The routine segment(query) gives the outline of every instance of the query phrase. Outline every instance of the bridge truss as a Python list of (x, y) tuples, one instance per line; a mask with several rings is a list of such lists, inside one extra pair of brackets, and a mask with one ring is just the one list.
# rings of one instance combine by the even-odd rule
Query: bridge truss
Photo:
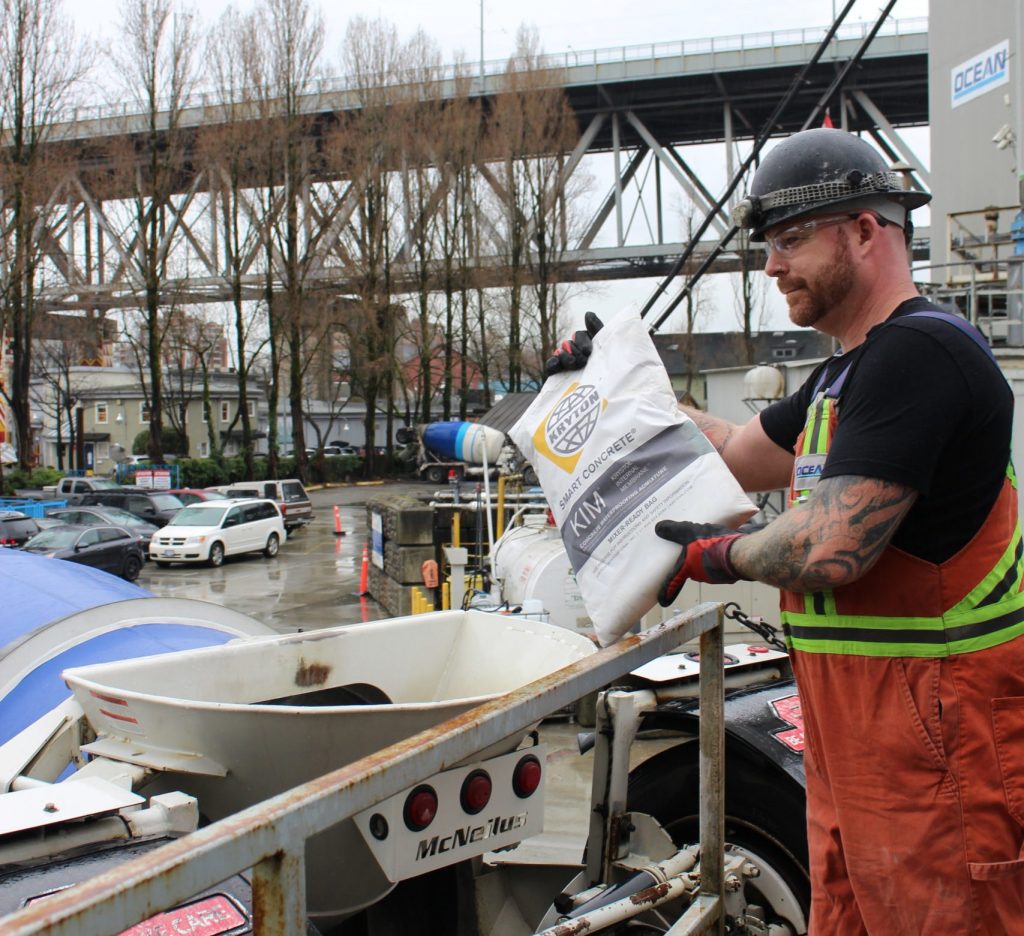
[[(585, 175), (597, 181), (576, 224), (561, 224), (558, 247), (543, 274), (555, 282), (664, 276), (684, 248), (678, 217), (690, 211), (701, 218), (713, 209), (723, 179), (731, 178), (742, 148), (756, 133), (824, 33), (822, 29), (569, 54), (545, 60), (545, 74), (564, 89), (580, 130), (573, 148), (540, 157), (558, 162), (547, 198), (560, 205)], [(130, 114), (82, 114), (59, 129), (61, 138), (74, 143), (78, 157), (57, 180), (40, 215), (37, 236), (47, 258), (39, 300), (48, 311), (88, 310), (100, 314), (110, 309), (140, 307), (146, 288), (138, 201), (112, 185), (96, 158), (137, 134), (140, 119)], [(260, 300), (269, 280), (283, 288), (287, 270), (281, 247), (269, 234), (268, 219), (283, 217), (293, 199), (299, 223), (306, 288), (329, 298), (349, 295), (357, 286), (348, 239), (358, 234), (358, 188), (350, 178), (309, 174), (294, 193), (280, 179), (262, 187), (254, 182), (238, 200), (247, 234), (239, 281), (244, 300)], [(928, 169), (901, 133), (902, 128), (927, 125), (927, 21), (893, 21), (882, 32), (832, 104), (835, 125), (869, 135), (889, 158), (907, 168), (908, 184), (928, 189)], [(183, 160), (176, 189), (160, 206), (158, 251), (167, 271), (160, 284), (162, 302), (179, 305), (225, 302), (233, 296), (223, 230), (225, 168), (214, 161)], [(496, 164), (480, 163), (474, 178), (481, 246), (472, 259), (476, 286), (501, 287), (515, 274), (522, 284), (538, 277), (535, 263), (514, 274), (508, 261), (511, 246), (501, 219), (516, 209)], [(424, 176), (430, 189), (412, 204), (399, 198), (394, 209), (403, 236), (391, 269), (393, 293), (412, 292), (423, 282), (424, 268), (413, 258), (412, 233), (431, 223), (450, 192), (451, 179), (436, 168)], [(776, 128), (779, 136), (795, 131), (862, 38), (862, 23), (839, 31), (831, 54), (820, 61)], [(327, 84), (304, 99), (312, 133), (354, 106), (350, 91)], [(200, 129), (223, 120), (223, 108), (200, 100), (184, 114), (184, 123)], [(482, 99), (486, 111), (500, 87), (501, 75), (487, 74), (473, 82), (467, 93)], [(734, 251), (721, 257), (714, 269), (728, 271), (759, 264), (761, 259)], [(716, 239), (729, 227), (728, 217), (720, 210), (708, 231)], [(538, 232), (527, 218), (527, 252), (535, 252)], [(436, 264), (426, 272), (435, 287), (444, 271)], [(690, 259), (696, 267), (706, 253), (702, 247)], [(918, 255), (927, 254), (927, 240), (918, 243)]]

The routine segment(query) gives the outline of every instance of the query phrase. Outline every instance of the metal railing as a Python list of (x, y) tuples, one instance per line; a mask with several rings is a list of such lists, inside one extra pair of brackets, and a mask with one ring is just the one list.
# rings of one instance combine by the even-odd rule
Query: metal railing
[[(33, 903), (0, 921), (0, 931), (7, 936), (69, 936), (114, 934), (250, 868), (253, 872), (253, 925), (256, 936), (302, 936), (306, 933), (305, 840), (507, 738), (524, 733), (538, 721), (687, 641), (700, 636), (701, 783), (720, 781), (724, 743), (722, 653), (723, 618), (721, 605), (705, 603), (641, 634), (627, 636), (614, 645), (398, 743), (217, 822), (110, 871)], [(700, 896), (686, 916), (686, 933), (698, 933), (721, 924), (721, 876), (723, 815), (721, 783), (716, 784), (716, 809), (702, 807), (701, 830), (705, 857)]]
[[(818, 46), (830, 27), (820, 26), (713, 37), (699, 38), (543, 54), (530, 60), (531, 69), (556, 72), (575, 68), (676, 57), (711, 55), (800, 46)], [(514, 57), (426, 68), (401, 69), (388, 77), (387, 86), (406, 86), (439, 84), (498, 76), (516, 68)], [(119, 102), (108, 104), (71, 106), (58, 119), (68, 122), (139, 116), (147, 112), (134, 102)], [(365, 90), (364, 83), (345, 75), (327, 76), (311, 81), (303, 96), (341, 95)], [(878, 36), (901, 36), (927, 34), (928, 17), (888, 20), (878, 32)], [(231, 103), (221, 94), (211, 89), (200, 89), (177, 103), (183, 109), (218, 107)], [(841, 24), (834, 41), (861, 41), (872, 24), (867, 22)]]

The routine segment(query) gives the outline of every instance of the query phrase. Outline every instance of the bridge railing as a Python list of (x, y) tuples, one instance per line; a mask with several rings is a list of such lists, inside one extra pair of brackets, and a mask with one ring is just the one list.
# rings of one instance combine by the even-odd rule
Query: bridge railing
[[(817, 47), (826, 35), (828, 26), (820, 26), (653, 43), (648, 43), (588, 50), (569, 50), (541, 55), (533, 64), (541, 70), (563, 71), (575, 68), (676, 57), (700, 56), (799, 46)], [(504, 58), (424, 70), (413, 69), (395, 75), (393, 84), (400, 85), (439, 83), (501, 75), (509, 68), (510, 59)], [(134, 102), (69, 107), (60, 118), (63, 123), (139, 116), (142, 112)], [(927, 34), (928, 17), (889, 19), (877, 33), (877, 37)], [(356, 91), (359, 86), (349, 75), (321, 78), (312, 83), (308, 92), (310, 96), (333, 95)], [(189, 96), (182, 105), (185, 109), (221, 106), (226, 103), (220, 93), (207, 89)], [(865, 22), (843, 24), (836, 32), (835, 41), (862, 40), (873, 24)], [(477, 84), (474, 91), (488, 90)]]

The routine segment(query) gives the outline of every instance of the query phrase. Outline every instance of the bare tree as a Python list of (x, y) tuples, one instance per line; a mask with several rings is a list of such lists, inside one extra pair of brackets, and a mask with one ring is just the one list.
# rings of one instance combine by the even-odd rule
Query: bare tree
[(70, 466), (70, 457), (66, 465), (64, 458), (76, 449), (76, 425), (75, 412), (77, 396), (85, 388), (80, 376), (77, 380), (72, 370), (84, 359), (92, 357), (96, 335), (95, 322), (83, 316), (65, 315), (45, 329), (37, 329), (32, 360), (32, 410), (55, 427), (56, 439), (57, 467), (62, 470)]
[(438, 83), (440, 72), (440, 50), (423, 32), (417, 32), (407, 45), (401, 57), (405, 65), (410, 66), (421, 89), (417, 100), (394, 100), (390, 105), (392, 127), (399, 125), (406, 129), (396, 137), (401, 202), (404, 210), (399, 257), (411, 271), (415, 286), (414, 298), (417, 313), (415, 334), (407, 335), (417, 349), (419, 384), (415, 392), (420, 408), (418, 418), (424, 422), (430, 421), (434, 387), (431, 381), (435, 338), (433, 293), (436, 285), (436, 259), (439, 248), (438, 237), (447, 183), (441, 151), (445, 141), (439, 132), (443, 110)]
[(75, 96), (78, 83), (86, 71), (86, 51), (76, 38), (59, 0), (0, 0), (0, 134), (5, 142), (0, 152), (0, 335), (13, 352), (12, 380), (10, 388), (0, 386), (16, 425), (19, 465), (28, 469), (33, 451), (29, 390), (32, 368), (33, 319), (36, 313), (36, 289), (45, 247), (47, 200), (68, 157), (52, 144), (52, 127)]
[(333, 171), (349, 182), (348, 200), (351, 207), (351, 223), (339, 232), (340, 249), (346, 260), (346, 271), (356, 296), (356, 305), (343, 322), (349, 343), (352, 386), (365, 402), (366, 472), (373, 473), (376, 462), (376, 415), (382, 406), (391, 421), (395, 409), (397, 324), (402, 315), (394, 302), (393, 268), (401, 238), (398, 210), (399, 187), (395, 169), (401, 164), (402, 140), (401, 121), (394, 119), (398, 77), (402, 74), (402, 47), (395, 27), (383, 21), (358, 17), (350, 21), (343, 44), (343, 68), (354, 87), (360, 110), (350, 114), (328, 143)]
[[(255, 325), (243, 287), (243, 279), (260, 244), (261, 229), (252, 198), (253, 168), (267, 162), (266, 117), (252, 102), (260, 99), (256, 78), (260, 73), (260, 24), (256, 13), (242, 15), (233, 7), (228, 7), (207, 37), (207, 60), (211, 63), (215, 87), (224, 112), (225, 122), (201, 135), (199, 150), (209, 172), (212, 207), (212, 243), (217, 262), (229, 284), (239, 402), (237, 418), (241, 420), (241, 450), (247, 479), (255, 478), (254, 432), (248, 406), (250, 373), (257, 348), (253, 348)], [(211, 437), (210, 453), (220, 450)]]
[[(691, 405), (694, 401), (693, 387), (699, 367), (695, 335), (706, 311), (707, 299), (705, 288), (708, 280), (702, 278), (693, 289), (689, 290), (686, 297), (683, 343), (683, 358), (686, 371), (686, 385), (684, 401)], [(687, 243), (692, 240), (698, 227), (697, 208), (692, 202), (686, 202), (682, 212), (682, 219), (684, 239)]]
[[(310, 91), (319, 73), (324, 39), (323, 16), (306, 0), (263, 0), (257, 10), (257, 42), (250, 43), (249, 82), (260, 104), (261, 116), (268, 130), (263, 167), (267, 184), (262, 211), (262, 232), (266, 261), (266, 304), (271, 326), (270, 352), (274, 376), (272, 384), (271, 431), (275, 432), (277, 388), (281, 349), (276, 338), (283, 335), (288, 365), (288, 401), (292, 430), (292, 444), (301, 478), (308, 478), (303, 429), (303, 382), (305, 365), (303, 323), (308, 298), (307, 277), (324, 226), (314, 224), (307, 208), (315, 168), (308, 130), (311, 118), (303, 112), (303, 96)], [(276, 438), (271, 438), (271, 468), (276, 469)]]
[(760, 274), (759, 269), (751, 269), (749, 262), (749, 239), (744, 231), (737, 236), (736, 248), (740, 259), (740, 270), (732, 279), (737, 317), (741, 330), (741, 352), (746, 364), (755, 364), (753, 334), (762, 328), (765, 315), (765, 294), (768, 280)]
[[(578, 129), (564, 93), (544, 67), (535, 30), (521, 28), (517, 38), (517, 49), (504, 74), (504, 88), (495, 101), (487, 141), (487, 163), (482, 169), (493, 191), (499, 210), (500, 227), (493, 232), (492, 242), (504, 262), (509, 283), (507, 295), (509, 334), (508, 389), (521, 391), (527, 378), (539, 379), (541, 363), (560, 337), (558, 325), (560, 262), (567, 248), (570, 190), (566, 188), (563, 153), (578, 138)], [(532, 330), (526, 316), (531, 304), (535, 319), (534, 353), (523, 357)]]
[(444, 386), (442, 398), (443, 417), (447, 419), (452, 417), (452, 388), (460, 387), (459, 414), (462, 419), (467, 416), (467, 393), (469, 378), (467, 364), (470, 335), (470, 291), (476, 272), (478, 253), (474, 233), (475, 185), (478, 179), (475, 169), (480, 149), (482, 126), (480, 100), (468, 96), (468, 70), (457, 66), (454, 93), (443, 109), (438, 127), (440, 141), (437, 160), (443, 168), (445, 183), (445, 201), (441, 211), (439, 230), (439, 249), (442, 261), (442, 288), (444, 303)]
[(125, 180), (131, 186), (133, 259), (141, 285), (140, 305), (144, 320), (149, 393), (150, 427), (149, 456), (155, 462), (163, 461), (163, 404), (162, 345), (170, 315), (164, 308), (171, 241), (178, 232), (180, 214), (173, 210), (172, 196), (180, 191), (186, 136), (181, 126), (181, 116), (195, 82), (195, 56), (199, 40), (193, 15), (169, 0), (122, 0), (122, 30), (126, 41), (119, 61), (119, 75), (125, 91), (141, 113), (140, 130), (135, 136), (136, 152), (122, 164)]

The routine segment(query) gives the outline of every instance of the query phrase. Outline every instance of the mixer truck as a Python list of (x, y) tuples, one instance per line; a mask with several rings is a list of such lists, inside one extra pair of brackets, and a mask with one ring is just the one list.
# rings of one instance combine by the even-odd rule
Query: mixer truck
[(504, 432), (491, 426), (465, 421), (439, 421), (400, 429), (396, 433), (397, 442), (405, 447), (399, 457), (416, 464), (417, 473), (423, 479), (435, 484), (443, 484), (453, 476), (461, 481), (466, 478), (482, 478), (486, 472), (491, 476), (521, 474), (527, 485), (536, 485), (536, 474)]
[[(0, 647), (0, 932), (18, 934), (232, 934), (402, 936), (665, 932), (665, 925), (726, 917), (727, 931), (744, 936), (799, 936), (807, 931), (800, 708), (784, 653), (758, 642), (723, 647), (717, 607), (706, 604), (600, 652), (583, 634), (513, 615), (454, 610), (281, 636), (235, 612), (187, 599), (158, 599), (101, 573), (19, 554), (0, 564), (8, 613)], [(592, 804), (580, 814), (590, 831), (586, 854), (567, 866), (507, 850), (536, 836), (543, 823), (545, 782), (553, 764), (537, 731), (541, 719), (612, 681), (597, 707), (597, 731), (581, 744), (594, 747)], [(630, 773), (632, 740), (642, 728), (659, 732), (657, 748)], [(699, 635), (702, 654), (666, 652)], [(724, 811), (724, 845), (707, 805)]]

